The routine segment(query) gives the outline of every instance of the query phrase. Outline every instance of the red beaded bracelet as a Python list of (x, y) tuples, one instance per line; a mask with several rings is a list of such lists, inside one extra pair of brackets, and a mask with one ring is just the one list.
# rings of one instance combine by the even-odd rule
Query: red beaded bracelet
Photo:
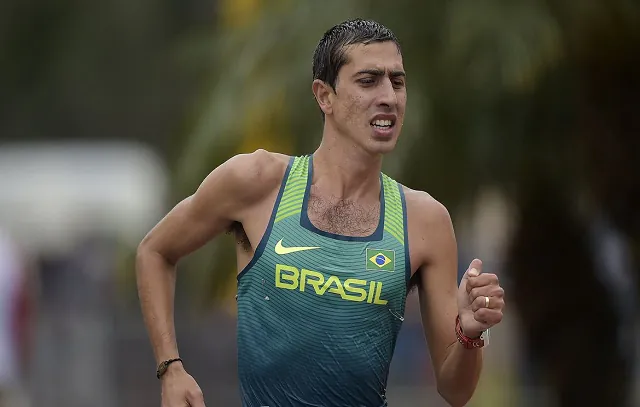
[(457, 339), (466, 349), (473, 349), (480, 348), (484, 347), (485, 343), (482, 335), (478, 338), (471, 338), (466, 336), (462, 331), (460, 323), (460, 319), (459, 314), (456, 318), (455, 330)]

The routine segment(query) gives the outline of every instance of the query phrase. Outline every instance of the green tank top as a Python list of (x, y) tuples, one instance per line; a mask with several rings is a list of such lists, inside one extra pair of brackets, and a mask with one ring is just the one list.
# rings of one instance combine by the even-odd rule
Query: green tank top
[(237, 332), (240, 391), (243, 407), (283, 407), (320, 406), (377, 407), (386, 406), (386, 383), (396, 340), (404, 318), (405, 304), (410, 272), (405, 199), (401, 185), (381, 173), (380, 224), (371, 236), (355, 237), (332, 234), (317, 229), (308, 218), (307, 207), (313, 169), (312, 156), (292, 157), (287, 169), (266, 231), (255, 252), (253, 259), (238, 275), (238, 321)]

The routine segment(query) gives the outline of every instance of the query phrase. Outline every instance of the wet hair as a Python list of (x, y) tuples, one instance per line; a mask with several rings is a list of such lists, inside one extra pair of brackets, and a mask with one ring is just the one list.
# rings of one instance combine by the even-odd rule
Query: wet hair
[(326, 31), (315, 50), (313, 58), (313, 78), (322, 80), (330, 86), (335, 91), (338, 74), (342, 66), (348, 62), (346, 51), (346, 46), (357, 44), (370, 44), (370, 43), (391, 41), (395, 43), (400, 53), (400, 45), (398, 40), (392, 31), (388, 28), (377, 22), (371, 20), (357, 19), (353, 19), (342, 22)]

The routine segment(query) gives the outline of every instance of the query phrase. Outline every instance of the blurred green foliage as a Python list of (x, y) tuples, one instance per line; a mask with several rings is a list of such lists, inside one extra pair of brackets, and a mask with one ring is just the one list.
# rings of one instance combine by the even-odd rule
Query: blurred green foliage
[[(497, 188), (515, 209), (513, 241), (505, 259), (513, 287), (509, 292), (522, 320), (522, 336), (530, 339), (540, 363), (546, 363), (562, 405), (621, 405), (627, 389), (616, 337), (617, 317), (600, 280), (586, 237), (594, 219), (605, 218), (627, 238), (634, 249), (636, 276), (640, 257), (640, 158), (639, 115), (640, 4), (635, 0), (438, 0), (422, 1), (326, 0), (321, 2), (284, 0), (200, 0), (80, 2), (71, 1), (4, 0), (0, 18), (0, 130), (2, 141), (131, 139), (151, 146), (171, 168), (172, 194), (167, 209), (194, 191), (207, 173), (232, 155), (261, 148), (292, 154), (310, 154), (320, 142), (322, 122), (311, 92), (311, 61), (314, 48), (326, 29), (350, 17), (376, 18), (396, 32), (401, 41), (408, 78), (409, 103), (404, 131), (397, 149), (386, 161), (384, 171), (410, 187), (428, 191), (448, 207), (455, 219), (472, 208), (482, 188)], [(181, 263), (178, 298), (209, 308), (212, 301), (233, 299), (235, 268), (234, 241), (230, 237), (216, 240)], [(119, 276), (132, 304), (136, 301), (133, 267), (134, 248), (124, 247)], [(602, 350), (588, 357), (576, 353), (573, 337), (581, 337), (582, 352), (591, 345)], [(563, 324), (551, 324), (562, 310)], [(546, 301), (530, 303), (531, 293)], [(600, 335), (592, 335), (596, 320)]]
[[(180, 197), (189, 193), (211, 169), (234, 153), (250, 151), (259, 147), (295, 154), (312, 152), (319, 141), (322, 125), (310, 89), (312, 51), (323, 32), (333, 24), (351, 17), (375, 18), (392, 28), (401, 40), (408, 77), (409, 107), (406, 126), (397, 151), (386, 160), (385, 170), (409, 186), (429, 191), (454, 213), (473, 202), (479, 189), (496, 185), (518, 206), (521, 194), (537, 182), (549, 182), (569, 200), (587, 196), (587, 207), (597, 208), (604, 204), (593, 188), (592, 163), (587, 158), (590, 151), (600, 151), (600, 145), (590, 143), (583, 129), (592, 118), (606, 125), (616, 125), (607, 117), (591, 117), (605, 101), (592, 94), (604, 80), (618, 79), (608, 89), (624, 89), (633, 76), (617, 77), (616, 70), (627, 68), (639, 42), (635, 25), (638, 21), (638, 4), (624, 0), (579, 2), (517, 0), (478, 2), (463, 0), (414, 3), (407, 1), (388, 2), (351, 0), (318, 2), (253, 2), (255, 7), (244, 10), (254, 24), (220, 24), (213, 37), (217, 43), (210, 51), (216, 62), (198, 108), (198, 113), (185, 137), (175, 172)], [(234, 274), (232, 246), (228, 241), (217, 251), (208, 251), (192, 263), (194, 270), (203, 270), (210, 282), (199, 287), (221, 287)], [(619, 129), (622, 139), (632, 129)], [(628, 165), (626, 160), (611, 165)]]
[[(54, 5), (42, 2), (7, 0), (0, 18), (0, 84), (2, 95), (0, 132), (6, 140), (74, 139), (132, 139), (151, 145), (172, 167), (173, 194), (168, 208), (193, 191), (210, 170), (234, 154), (264, 148), (292, 154), (311, 153), (320, 140), (321, 122), (310, 88), (312, 51), (323, 32), (335, 23), (351, 17), (372, 17), (391, 27), (401, 39), (409, 88), (409, 108), (405, 129), (397, 151), (388, 158), (384, 170), (413, 188), (425, 189), (447, 205), (453, 214), (472, 203), (480, 187), (498, 186), (516, 205), (530, 185), (544, 178), (569, 199), (585, 196), (587, 208), (612, 208), (614, 217), (632, 235), (637, 232), (637, 216), (619, 199), (638, 189), (631, 165), (638, 152), (626, 144), (635, 128), (624, 106), (632, 102), (638, 51), (638, 3), (630, 0), (595, 0), (575, 2), (556, 0), (494, 0), (483, 2), (467, 0), (399, 1), (329, 0), (322, 2), (249, 0), (137, 2), (116, 1), (98, 4), (62, 0)], [(214, 298), (210, 287), (227, 287), (234, 271), (231, 239), (223, 239), (185, 260), (186, 280), (192, 280), (193, 298)]]

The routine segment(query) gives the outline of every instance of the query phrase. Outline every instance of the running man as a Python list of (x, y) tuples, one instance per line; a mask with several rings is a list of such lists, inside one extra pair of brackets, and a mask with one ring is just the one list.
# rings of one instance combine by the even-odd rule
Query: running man
[(205, 406), (201, 389), (180, 361), (172, 317), (177, 261), (227, 230), (234, 230), (242, 242), (237, 246), (238, 280), (238, 363), (242, 405), (248, 407), (349, 406), (386, 407), (386, 382), (397, 336), (402, 324), (407, 293), (412, 284), (417, 286), (423, 323), (440, 395), (453, 406), (464, 406), (474, 393), (482, 367), (483, 333), (502, 319), (504, 293), (495, 275), (483, 272), (481, 260), (474, 259), (457, 287), (457, 246), (448, 209), (426, 193), (409, 189), (380, 172), (383, 156), (393, 151), (402, 129), (407, 98), (406, 79), (399, 42), (389, 29), (373, 21), (351, 20), (327, 30), (314, 53), (312, 91), (322, 112), (324, 126), (321, 144), (312, 155), (291, 157), (262, 150), (233, 157), (212, 171), (193, 195), (176, 205), (142, 241), (137, 253), (137, 282), (144, 317), (158, 365), (163, 407)]

